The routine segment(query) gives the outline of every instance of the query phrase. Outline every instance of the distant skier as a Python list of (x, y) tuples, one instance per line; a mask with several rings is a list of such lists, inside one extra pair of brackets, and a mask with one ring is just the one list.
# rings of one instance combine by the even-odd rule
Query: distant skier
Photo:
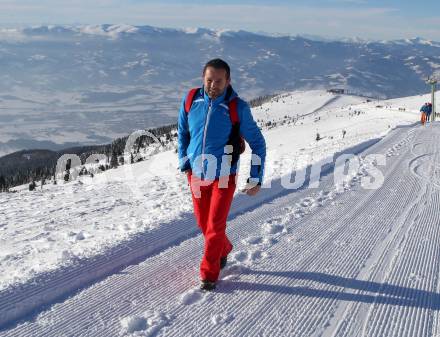
[(420, 110), (421, 114), (421, 124), (424, 125), (425, 125), (429, 108), (428, 103), (425, 103), (421, 108)]
[(180, 171), (186, 172), (192, 195), (195, 217), (205, 239), (204, 252), (200, 267), (201, 290), (214, 290), (221, 270), (226, 264), (228, 255), (233, 247), (226, 235), (226, 222), (236, 186), (237, 161), (240, 154), (243, 150), (244, 143), (243, 138), (248, 142), (252, 150), (253, 159), (251, 164), (250, 177), (244, 192), (251, 196), (257, 194), (260, 190), (263, 176), (266, 153), (266, 147), (265, 140), (252, 116), (251, 111), (247, 103), (238, 97), (237, 93), (231, 87), (230, 70), (229, 65), (221, 59), (213, 59), (204, 65), (203, 74), (203, 87), (192, 89), (184, 98), (180, 107), (178, 125), (178, 154)]
[(345, 128), (343, 131), (342, 129), (342, 138), (345, 138), (346, 132)]

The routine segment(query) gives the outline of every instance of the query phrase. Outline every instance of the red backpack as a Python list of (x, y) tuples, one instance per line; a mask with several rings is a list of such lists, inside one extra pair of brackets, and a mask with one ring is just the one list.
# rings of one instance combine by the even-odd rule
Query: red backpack
[[(245, 143), (244, 139), (240, 134), (239, 127), (240, 129), (240, 123), (238, 115), (237, 106), (238, 97), (234, 97), (231, 101), (229, 98), (232, 92), (231, 86), (229, 86), (225, 97), (225, 101), (228, 102), (229, 112), (230, 117), (232, 124), (232, 128), (227, 145), (233, 145), (232, 160), (231, 164), (233, 165), (237, 162), (239, 157), (245, 150)], [(185, 111), (187, 114), (190, 112), (192, 104), (197, 93), (202, 88), (192, 88), (188, 93), (185, 100)]]

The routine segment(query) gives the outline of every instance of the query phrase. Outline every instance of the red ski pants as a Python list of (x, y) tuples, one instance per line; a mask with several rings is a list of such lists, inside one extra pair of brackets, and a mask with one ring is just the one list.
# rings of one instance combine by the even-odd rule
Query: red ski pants
[(421, 116), (421, 123), (423, 126), (426, 122), (427, 120), (427, 117), (425, 113), (422, 113)]
[(209, 182), (203, 181), (199, 178), (192, 175), (190, 171), (187, 173), (190, 185), (196, 221), (204, 236), (204, 252), (200, 267), (200, 276), (202, 280), (217, 281), (220, 271), (220, 261), (221, 257), (225, 257), (229, 254), (233, 247), (226, 235), (226, 222), (236, 186), (236, 175), (232, 175)]

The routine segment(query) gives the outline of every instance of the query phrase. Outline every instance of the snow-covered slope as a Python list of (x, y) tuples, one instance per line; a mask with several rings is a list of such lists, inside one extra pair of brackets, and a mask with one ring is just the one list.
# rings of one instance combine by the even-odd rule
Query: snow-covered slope
[(253, 112), (255, 119), (262, 119), (266, 121), (272, 121), (282, 120), (286, 115), (290, 117), (303, 116), (309, 113), (316, 112), (319, 110), (328, 110), (334, 107), (338, 109), (365, 102), (367, 99), (362, 97), (346, 95), (337, 95), (321, 90), (310, 90), (308, 91), (300, 91), (290, 92), (277, 96), (269, 102), (254, 109)]
[[(390, 102), (364, 102), (362, 98), (331, 96), (324, 92), (295, 92), (275, 99), (254, 110), (254, 116), (267, 122), (266, 112), (273, 111), (269, 118), (286, 120), (264, 128), (268, 149), (268, 161), (264, 188), (258, 197), (252, 199), (237, 192), (229, 228), (235, 247), (230, 266), (225, 272), (217, 295), (205, 295), (192, 288), (196, 282), (198, 261), (202, 243), (193, 222), (189, 192), (184, 179), (176, 170), (176, 154), (172, 151), (162, 153), (145, 162), (129, 165), (72, 183), (47, 186), (33, 193), (21, 188), (18, 193), (0, 194), (0, 224), (1, 256), (0, 326), (7, 326), (4, 335), (58, 335), (62, 334), (111, 335), (139, 330), (138, 335), (161, 331), (166, 335), (203, 335), (208, 328), (229, 336), (285, 333), (289, 335), (309, 336), (338, 331), (338, 335), (352, 336), (360, 328), (367, 336), (387, 327), (386, 321), (376, 321), (382, 310), (399, 310), (400, 305), (413, 324), (426, 324), (436, 302), (423, 302), (436, 290), (431, 280), (437, 271), (430, 260), (418, 256), (434, 252), (438, 244), (435, 235), (427, 235), (436, 219), (423, 204), (431, 205), (437, 196), (435, 188), (427, 186), (427, 178), (434, 174), (427, 161), (438, 149), (432, 140), (440, 133), (436, 124), (426, 128), (412, 126), (418, 119), (418, 109), (412, 110), (410, 104), (418, 107), (428, 98), (419, 96)], [(316, 189), (287, 190), (281, 185), (294, 169), (304, 169), (308, 165), (331, 158), (337, 153), (358, 153), (391, 131), (390, 135), (366, 151), (385, 155), (387, 161), (382, 170), (385, 176), (384, 186), (377, 190), (365, 190), (358, 185), (373, 163), (365, 159), (360, 160), (359, 176), (356, 171), (347, 183), (335, 187), (330, 169)], [(131, 267), (104, 280), (65, 301), (65, 296), (102, 278), (122, 270), (124, 265), (135, 263)], [(417, 243), (406, 233), (419, 230), (427, 241), (424, 249), (410, 248)], [(61, 299), (60, 303), (37, 317), (27, 315)], [(249, 155), (242, 157), (240, 186), (246, 177)], [(413, 328), (402, 327), (398, 336), (412, 335)], [(395, 261), (412, 257), (403, 268)], [(403, 314), (396, 313), (391, 317), (400, 321)], [(324, 138), (316, 142), (316, 131)], [(284, 119), (285, 115), (294, 117), (295, 121)], [(432, 324), (423, 331), (434, 331)], [(79, 306), (94, 308), (80, 311)], [(422, 264), (413, 265), (419, 258)], [(348, 131), (343, 139), (342, 130)]]

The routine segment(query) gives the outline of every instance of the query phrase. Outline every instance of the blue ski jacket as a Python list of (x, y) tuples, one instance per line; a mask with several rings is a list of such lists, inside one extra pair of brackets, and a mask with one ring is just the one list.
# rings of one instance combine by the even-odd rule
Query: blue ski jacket
[[(203, 87), (196, 94), (189, 112), (185, 113), (185, 95), (181, 103), (178, 120), (178, 149), (179, 165), (181, 172), (191, 169), (193, 174), (202, 179), (213, 180), (223, 176), (236, 173), (238, 163), (231, 165), (228, 159), (228, 152), (225, 148), (231, 132), (232, 124), (229, 113), (228, 102), (225, 101), (226, 91), (219, 97), (213, 100), (208, 96)], [(266, 150), (266, 144), (263, 136), (252, 116), (249, 105), (238, 97), (237, 108), (240, 125), (240, 133), (249, 145), (252, 151), (252, 157), (250, 173), (250, 180), (261, 184), (263, 179)], [(239, 96), (233, 89), (229, 101)]]

